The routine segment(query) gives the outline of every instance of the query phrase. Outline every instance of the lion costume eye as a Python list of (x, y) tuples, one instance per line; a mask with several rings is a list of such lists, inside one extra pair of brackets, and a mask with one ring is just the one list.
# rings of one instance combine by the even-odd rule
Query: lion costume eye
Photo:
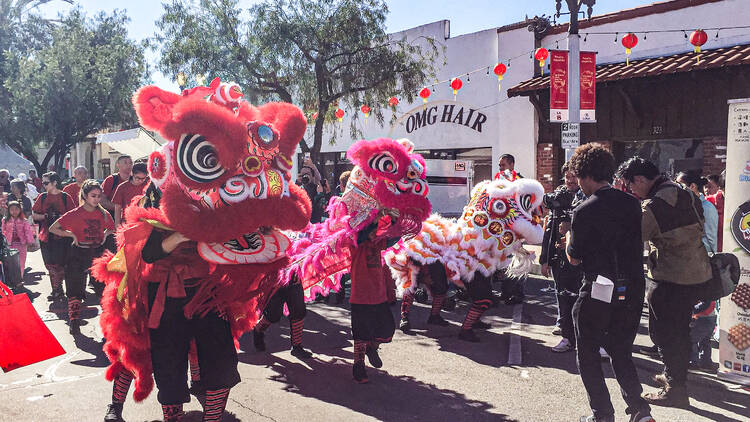
[(490, 204), (490, 212), (494, 218), (504, 218), (508, 214), (509, 210), (508, 204), (502, 199), (493, 199)]
[(531, 208), (533, 200), (533, 196), (529, 194), (525, 194), (520, 196), (519, 200), (519, 204), (521, 208), (528, 212), (532, 209)]
[(191, 180), (200, 183), (208, 183), (220, 178), (227, 170), (220, 165), (217, 152), (213, 145), (202, 136), (197, 134), (184, 134), (179, 142), (176, 156), (177, 160), (177, 164), (182, 173)]
[(396, 161), (389, 153), (383, 152), (372, 156), (368, 161), (368, 166), (373, 169), (382, 173), (392, 174), (396, 174), (398, 171), (398, 167)]

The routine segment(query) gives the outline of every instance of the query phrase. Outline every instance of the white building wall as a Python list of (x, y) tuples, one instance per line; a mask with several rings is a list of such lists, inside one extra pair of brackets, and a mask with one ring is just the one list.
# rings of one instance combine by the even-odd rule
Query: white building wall
[[(353, 112), (359, 113), (357, 124), (365, 140), (383, 137), (407, 137), (415, 143), (417, 149), (426, 150), (469, 148), (492, 148), (492, 172), (497, 171), (497, 158), (503, 153), (512, 153), (516, 159), (516, 169), (529, 177), (536, 176), (536, 145), (539, 117), (547, 120), (548, 116), (537, 116), (534, 108), (526, 97), (507, 98), (507, 89), (533, 77), (538, 61), (529, 59), (529, 53), (534, 47), (533, 34), (524, 27), (501, 32), (495, 28), (450, 38), (450, 22), (446, 20), (424, 25), (393, 34), (394, 38), (405, 37), (415, 43), (425, 43), (420, 37), (430, 37), (445, 46), (445, 66), (440, 58), (437, 64), (437, 80), (444, 81), (483, 66), (485, 70), (471, 75), (469, 80), (462, 75), (463, 85), (455, 100), (447, 82), (431, 88), (433, 92), (425, 106), (419, 97), (410, 105), (398, 92), (394, 93), (401, 101), (398, 107), (396, 124), (390, 126), (391, 110), (382, 104), (385, 121), (381, 127), (371, 115), (366, 124), (361, 113), (342, 104), (347, 113), (342, 122), (328, 122), (324, 130), (322, 152), (345, 152), (357, 139), (351, 139), (349, 128)], [(631, 60), (692, 51), (692, 46), (682, 33), (651, 33), (643, 40), (643, 31), (668, 29), (703, 28), (747, 25), (750, 20), (750, 0), (726, 0), (717, 2), (580, 29), (582, 51), (596, 51), (598, 64), (625, 61), (625, 50), (619, 41), (626, 32), (635, 32), (640, 40), (630, 56)], [(483, 124), (481, 133), (464, 125), (437, 122), (412, 131), (407, 130), (409, 116), (436, 107), (439, 115), (448, 104), (485, 114), (488, 120)], [(750, 42), (750, 29), (721, 30), (717, 39), (715, 30), (706, 30), (709, 38), (703, 49), (712, 49)], [(502, 90), (498, 90), (496, 77), (492, 71), (495, 63), (515, 57), (502, 82)], [(542, 41), (542, 47), (567, 49), (565, 32), (547, 36)], [(590, 35), (583, 41), (586, 32), (616, 32), (620, 32), (615, 43), (613, 35)], [(329, 142), (332, 131), (336, 131), (336, 141), (332, 146)], [(310, 124), (305, 138), (311, 140), (313, 128)], [(368, 104), (374, 110), (378, 105)], [(489, 76), (485, 72), (489, 64)]]
[[(516, 156), (517, 169), (526, 174), (533, 174), (535, 169), (534, 124), (533, 108), (526, 99), (507, 99), (506, 89), (533, 76), (533, 63), (525, 56), (533, 46), (533, 35), (524, 28), (499, 34), (495, 28), (446, 39), (449, 34), (449, 21), (440, 21), (391, 35), (395, 38), (405, 37), (415, 43), (425, 43), (420, 37), (431, 37), (444, 46), (444, 67), (442, 56), (436, 64), (436, 80), (445, 81), (460, 75), (464, 85), (455, 98), (447, 81), (431, 87), (432, 93), (426, 105), (418, 96), (415, 102), (410, 104), (398, 93), (394, 93), (401, 100), (396, 114), (398, 119), (394, 125), (390, 125), (391, 111), (382, 105), (385, 121), (381, 127), (371, 115), (366, 124), (360, 112), (356, 123), (362, 131), (364, 140), (385, 136), (394, 138), (407, 137), (415, 143), (417, 149), (430, 150), (469, 148), (492, 148), (493, 172), (497, 170), (497, 159), (501, 153), (510, 153)], [(353, 110), (346, 108), (347, 113), (342, 122), (330, 122), (325, 127), (322, 152), (344, 152), (353, 144), (349, 131)], [(409, 115), (431, 110), (436, 117), (436, 123), (414, 129), (408, 122)], [(523, 56), (513, 61), (502, 82), (502, 90), (498, 90), (498, 80), (492, 69), (499, 59), (506, 63), (508, 58)], [(336, 130), (336, 142), (332, 146), (327, 142), (332, 130)], [(444, 119), (445, 106), (453, 106), (449, 119)], [(478, 68), (482, 70), (467, 76), (463, 74)], [(312, 124), (307, 133), (308, 140), (312, 135)], [(456, 117), (463, 108), (463, 118)]]
[[(704, 4), (672, 11), (619, 21), (580, 30), (581, 42), (581, 50), (597, 52), (597, 63), (602, 64), (626, 61), (625, 49), (621, 43), (622, 36), (631, 31), (638, 36), (638, 43), (629, 56), (631, 60), (669, 55), (692, 51), (693, 47), (681, 32), (657, 33), (648, 34), (644, 41), (643, 31), (654, 30), (683, 29), (689, 28), (687, 32), (688, 37), (694, 29), (703, 28), (737, 26), (750, 26), (750, 2), (746, 0), (725, 0), (720, 2)], [(716, 37), (717, 30), (706, 30), (708, 40), (702, 49), (712, 49), (750, 43), (750, 28), (719, 31), (719, 38)], [(554, 41), (567, 34), (555, 34), (544, 38), (543, 45), (554, 45)], [(592, 34), (585, 37), (586, 32), (619, 32), (616, 43), (614, 35), (600, 35)], [(560, 48), (566, 48), (565, 42), (560, 42)]]

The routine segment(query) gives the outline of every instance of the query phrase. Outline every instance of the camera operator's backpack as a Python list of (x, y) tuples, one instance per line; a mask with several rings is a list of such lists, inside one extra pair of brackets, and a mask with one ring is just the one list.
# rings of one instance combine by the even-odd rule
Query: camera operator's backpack
[[(733, 253), (716, 253), (709, 256), (710, 263), (712, 271), (712, 278), (706, 283), (705, 290), (701, 295), (701, 298), (707, 301), (711, 301), (718, 300), (733, 293), (740, 279), (740, 267), (738, 259)], [(695, 201), (691, 201), (693, 209), (699, 221), (703, 221), (695, 206)]]

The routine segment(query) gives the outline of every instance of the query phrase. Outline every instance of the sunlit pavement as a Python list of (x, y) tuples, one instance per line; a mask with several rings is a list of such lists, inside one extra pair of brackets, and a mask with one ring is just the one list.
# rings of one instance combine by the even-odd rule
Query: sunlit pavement
[[(285, 318), (266, 332), (267, 352), (255, 352), (250, 336), (241, 339), (240, 366), (242, 382), (232, 390), (224, 421), (240, 420), (247, 421), (415, 420), (578, 421), (579, 417), (590, 413), (582, 383), (577, 372), (574, 353), (554, 354), (550, 350), (561, 337), (550, 335), (556, 314), (554, 296), (540, 291), (548, 282), (531, 278), (526, 285), (527, 301), (523, 305), (501, 306), (489, 309), (483, 319), (493, 325), (489, 331), (478, 333), (482, 343), (466, 343), (455, 338), (468, 306), (460, 301), (455, 311), (442, 313), (453, 324), (448, 327), (427, 326), (428, 307), (416, 303), (412, 312), (413, 335), (397, 332), (392, 343), (381, 346), (382, 370), (368, 368), (369, 384), (356, 384), (351, 377), (352, 350), (347, 306), (319, 303), (308, 306), (303, 345), (316, 354), (312, 360), (301, 362), (289, 354), (289, 328)], [(83, 335), (75, 342), (64, 321), (65, 309), (50, 309), (46, 298), (51, 289), (38, 251), (29, 255), (26, 287), (35, 307), (68, 353), (62, 356), (0, 375), (0, 421), (102, 421), (113, 387), (103, 376), (108, 363), (101, 350), (102, 335), (98, 323), (99, 307), (91, 293), (82, 315), (89, 323), (81, 328)], [(691, 410), (656, 408), (652, 412), (657, 421), (735, 421), (750, 419), (750, 393), (706, 374), (690, 373)], [(138, 405), (129, 397), (124, 410), (125, 421), (159, 420), (162, 415), (154, 394)], [(661, 363), (636, 352), (633, 356), (646, 392), (656, 387), (649, 377), (660, 370)], [(604, 367), (618, 420), (627, 420), (622, 399), (608, 363)], [(185, 406), (189, 420), (200, 421), (200, 404), (195, 400)], [(636, 344), (649, 345), (645, 317)], [(398, 313), (398, 305), (393, 306), (394, 318)]]

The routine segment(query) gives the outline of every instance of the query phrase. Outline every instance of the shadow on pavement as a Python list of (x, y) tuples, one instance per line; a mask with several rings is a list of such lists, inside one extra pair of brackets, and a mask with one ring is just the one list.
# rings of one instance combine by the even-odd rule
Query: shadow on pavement
[[(199, 411), (190, 411), (185, 413), (181, 420), (183, 422), (199, 422), (203, 420), (203, 412)], [(241, 420), (235, 414), (231, 412), (225, 411), (221, 419), (222, 422), (240, 422)], [(159, 422), (162, 420), (158, 419), (151, 422)]]
[[(413, 420), (413, 413), (403, 413), (403, 409), (412, 409), (421, 408), (419, 418), (423, 420), (483, 420), (514, 421), (506, 415), (489, 412), (494, 408), (490, 403), (466, 398), (463, 394), (424, 383), (410, 376), (391, 376), (385, 371), (368, 368), (369, 383), (361, 385), (352, 380), (351, 363), (340, 358), (334, 358), (329, 361), (314, 359), (308, 360), (303, 363), (295, 361), (290, 362), (272, 355), (257, 355), (241, 354), (240, 361), (253, 364), (264, 364), (276, 373), (269, 379), (285, 384), (285, 390), (307, 397), (342, 406), (359, 413), (383, 420), (395, 421), (400, 420)], [(381, 405), (388, 402), (388, 406)]]
[(74, 342), (77, 348), (94, 356), (88, 359), (82, 359), (69, 362), (74, 365), (98, 368), (103, 368), (109, 366), (109, 361), (102, 349), (103, 343), (97, 341), (90, 337), (82, 335), (74, 336)]

